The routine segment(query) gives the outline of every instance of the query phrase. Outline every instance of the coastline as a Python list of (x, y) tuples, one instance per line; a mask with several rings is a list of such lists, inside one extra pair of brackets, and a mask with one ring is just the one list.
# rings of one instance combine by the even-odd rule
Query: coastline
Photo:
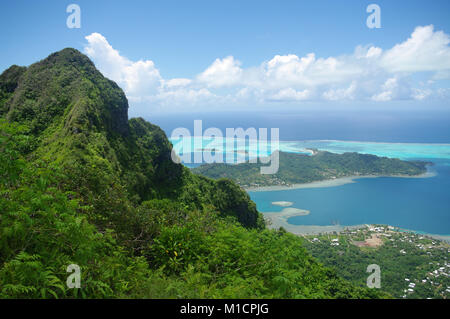
[(350, 176), (324, 180), (305, 183), (297, 184), (293, 184), (289, 186), (276, 185), (270, 186), (264, 186), (256, 187), (244, 188), (245, 191), (250, 192), (278, 191), (287, 190), (309, 188), (317, 188), (334, 187), (352, 183), (355, 183), (357, 179), (370, 178), (388, 177), (405, 178), (428, 178), (436, 176), (436, 172), (428, 171), (422, 174), (413, 176), (405, 175), (360, 175)]
[(354, 225), (350, 226), (340, 225), (329, 225), (325, 226), (313, 225), (297, 225), (289, 224), (287, 221), (288, 218), (296, 216), (304, 216), (309, 214), (310, 212), (307, 210), (291, 208), (286, 208), (279, 212), (271, 212), (263, 213), (264, 219), (268, 222), (267, 227), (270, 229), (278, 229), (282, 226), (286, 231), (299, 236), (317, 234), (322, 233), (331, 233), (335, 232), (338, 233), (347, 230), (354, 230), (367, 227), (367, 225)]
[[(298, 236), (313, 235), (331, 233), (338, 233), (349, 230), (354, 230), (368, 228), (369, 224), (353, 225), (328, 225), (324, 226), (316, 225), (296, 225), (287, 223), (288, 218), (296, 216), (304, 216), (309, 214), (310, 212), (306, 210), (292, 208), (294, 209), (290, 212), (288, 207), (280, 212), (269, 212), (263, 213), (264, 219), (268, 222), (267, 227), (270, 229), (278, 229), (282, 227), (288, 232)], [(400, 228), (395, 226), (391, 226), (398, 232), (412, 233), (432, 238), (441, 241), (443, 241), (450, 244), (450, 235), (446, 235), (432, 234), (424, 232)]]
[[(419, 234), (430, 237), (437, 240), (442, 241), (443, 241), (450, 244), (450, 234), (449, 236), (443, 235), (431, 234), (423, 233), (425, 234), (420, 233)], [(408, 231), (410, 232), (417, 233), (414, 231)]]
[(355, 225), (351, 226), (337, 225), (329, 225), (325, 226), (313, 225), (295, 225), (288, 223), (288, 219), (295, 216), (305, 216), (310, 214), (310, 211), (302, 209), (288, 207), (279, 212), (270, 212), (262, 213), (269, 229), (278, 229), (282, 227), (287, 231), (294, 234), (299, 236), (323, 233), (331, 233), (336, 232), (338, 233), (345, 230), (353, 230), (367, 227), (367, 225)]
[(446, 242), (450, 244), (450, 235), (446, 235), (432, 234), (420, 231), (413, 230), (396, 227), (397, 231), (402, 232), (413, 233), (415, 234), (433, 238), (434, 239)]
[[(287, 207), (280, 212), (262, 212), (264, 218), (268, 223), (267, 227), (271, 229), (278, 229), (282, 227), (287, 231), (293, 234), (300, 236), (330, 233), (339, 233), (348, 230), (355, 230), (369, 227), (365, 224), (359, 225), (294, 225), (287, 222), (290, 217), (308, 215), (310, 211), (288, 207), (288, 204), (294, 204), (290, 202), (279, 201), (271, 203), (276, 206)], [(404, 178), (431, 178), (438, 174), (433, 170), (428, 169), (425, 173), (413, 176), (405, 175), (363, 175), (351, 176), (299, 184), (295, 184), (288, 186), (274, 185), (276, 186), (265, 186), (250, 188), (243, 188), (248, 192), (280, 191), (298, 189), (319, 188), (334, 187), (357, 182), (358, 179), (369, 178), (389, 177)], [(449, 243), (450, 243), (450, 235), (433, 234), (407, 229), (402, 229), (393, 225), (399, 231), (408, 232), (418, 234)]]

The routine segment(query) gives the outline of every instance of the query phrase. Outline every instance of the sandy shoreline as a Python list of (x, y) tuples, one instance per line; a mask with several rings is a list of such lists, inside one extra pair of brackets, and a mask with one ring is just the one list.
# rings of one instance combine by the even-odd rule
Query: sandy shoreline
[(293, 205), (294, 204), (293, 202), (285, 201), (275, 201), (270, 203), (273, 205), (283, 207), (288, 207)]
[[(324, 226), (314, 225), (296, 225), (290, 224), (286, 221), (291, 217), (298, 216), (304, 216), (309, 214), (310, 211), (292, 208), (287, 208), (279, 212), (273, 212), (263, 213), (265, 220), (268, 222), (267, 227), (270, 229), (278, 229), (282, 227), (289, 232), (299, 236), (323, 234), (328, 233), (339, 233), (348, 230), (354, 230), (366, 228), (370, 225), (365, 224), (357, 225), (328, 225)], [(398, 231), (403, 232), (413, 233), (449, 243), (450, 245), (450, 235), (444, 235), (432, 234), (403, 229), (397, 227), (393, 227)]]
[(282, 227), (287, 231), (296, 235), (309, 235), (323, 233), (331, 233), (335, 232), (339, 233), (345, 230), (351, 230), (363, 228), (367, 227), (367, 225), (356, 225), (352, 226), (334, 225), (321, 226), (315, 225), (296, 225), (290, 224), (286, 221), (291, 217), (298, 216), (304, 216), (309, 214), (310, 212), (307, 210), (298, 209), (294, 208), (286, 208), (279, 212), (273, 212), (263, 213), (265, 219), (268, 223), (267, 227), (271, 229), (278, 229)]
[[(426, 236), (433, 238), (437, 240), (444, 241), (450, 244), (450, 236), (443, 235), (431, 234), (423, 234)], [(413, 230), (412, 232), (414, 232)]]
[(282, 227), (287, 231), (296, 235), (309, 235), (314, 234), (325, 233), (340, 232), (349, 229), (357, 229), (367, 227), (367, 225), (344, 226), (338, 225), (319, 226), (317, 225), (297, 225), (289, 224), (287, 220), (291, 217), (298, 216), (305, 216), (310, 214), (310, 211), (302, 209), (287, 207), (289, 208), (285, 208), (280, 212), (269, 212), (263, 213), (265, 219), (268, 223), (267, 224), (268, 228), (273, 229), (278, 229)]
[(294, 189), (313, 188), (317, 188), (334, 187), (352, 183), (355, 183), (357, 179), (368, 178), (390, 177), (405, 178), (429, 178), (437, 175), (435, 172), (427, 171), (426, 173), (414, 176), (402, 175), (364, 175), (343, 177), (339, 178), (320, 181), (308, 182), (310, 183), (295, 184), (288, 186), (274, 185), (276, 186), (265, 186), (250, 188), (244, 188), (248, 192), (275, 191), (288, 190)]
[(429, 237), (437, 240), (444, 241), (450, 244), (450, 235), (446, 235), (432, 234), (424, 232), (401, 228), (400, 227), (396, 227), (396, 228), (399, 232), (414, 233), (418, 235)]

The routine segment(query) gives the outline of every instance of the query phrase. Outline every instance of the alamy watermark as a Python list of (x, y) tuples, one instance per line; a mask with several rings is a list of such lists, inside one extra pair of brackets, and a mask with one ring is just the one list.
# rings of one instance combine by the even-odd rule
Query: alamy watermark
[(76, 28), (81, 28), (81, 9), (79, 5), (75, 4), (71, 4), (67, 6), (66, 11), (66, 12), (71, 14), (67, 17), (66, 23), (67, 27), (71, 29)]
[[(176, 163), (182, 162), (188, 164), (192, 163), (199, 164), (223, 163), (232, 164), (244, 163), (247, 159), (249, 163), (256, 163), (269, 164), (271, 165), (259, 167), (261, 174), (274, 174), (278, 172), (279, 166), (279, 128), (270, 128), (270, 143), (268, 140), (268, 128), (262, 128), (257, 129), (252, 127), (245, 130), (242, 128), (226, 128), (225, 136), (220, 129), (213, 127), (203, 131), (202, 120), (194, 120), (194, 132), (193, 136), (187, 128), (177, 128), (172, 131), (171, 140), (180, 140), (182, 152), (178, 155), (173, 148), (171, 156), (172, 160)], [(250, 142), (257, 146), (257, 155), (252, 157), (248, 156), (248, 152), (245, 151), (246, 143)], [(222, 151), (215, 149), (203, 147), (203, 141), (208, 141), (221, 144)]]
[(367, 286), (370, 288), (381, 288), (381, 270), (379, 265), (375, 264), (372, 264), (367, 267), (366, 272), (371, 273), (368, 277), (367, 280)]
[(80, 267), (76, 264), (71, 264), (67, 267), (66, 272), (71, 273), (68, 277), (66, 281), (66, 284), (69, 289), (78, 288), (82, 287), (81, 286), (81, 271)]
[(379, 5), (375, 4), (371, 4), (367, 6), (366, 11), (367, 13), (371, 13), (367, 18), (366, 23), (367, 27), (371, 29), (376, 28), (381, 28), (381, 9)]

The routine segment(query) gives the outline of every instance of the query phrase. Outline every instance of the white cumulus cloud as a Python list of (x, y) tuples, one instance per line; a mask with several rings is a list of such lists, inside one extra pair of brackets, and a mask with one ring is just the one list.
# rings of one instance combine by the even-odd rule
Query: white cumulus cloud
[[(232, 56), (221, 57), (216, 59), (204, 70), (189, 78), (163, 79), (153, 60), (132, 61), (124, 56), (110, 44), (104, 36), (98, 33), (92, 33), (86, 37), (85, 53), (90, 57), (105, 76), (117, 82), (124, 90), (130, 100), (131, 109), (140, 103), (148, 108), (173, 105), (184, 106), (203, 105), (210, 109), (215, 106), (223, 106), (256, 105), (264, 103), (291, 101), (301, 105), (303, 101), (310, 100), (336, 101), (341, 100), (362, 100), (384, 102), (401, 99), (422, 100), (430, 98), (447, 98), (450, 90), (439, 86), (450, 78), (450, 36), (442, 31), (435, 31), (433, 25), (417, 27), (406, 40), (386, 49), (373, 45), (360, 45), (351, 53), (338, 56), (318, 57), (312, 52), (302, 56), (294, 54), (278, 54), (254, 67), (243, 68), (241, 62)], [(420, 82), (412, 78), (416, 75), (422, 76)]]
[(383, 66), (391, 72), (410, 72), (433, 71), (450, 70), (450, 37), (442, 31), (434, 31), (433, 25), (417, 27), (411, 35), (409, 39), (395, 46), (383, 54), (381, 64)]
[(223, 59), (217, 59), (204, 71), (198, 75), (198, 81), (203, 83), (210, 87), (217, 87), (230, 86), (238, 84), (241, 78), (242, 72), (239, 61), (235, 60), (233, 56), (229, 56)]
[(155, 92), (160, 85), (162, 79), (158, 69), (156, 69), (154, 62), (150, 60), (141, 60), (134, 62), (120, 55), (118, 51), (113, 48), (108, 42), (104, 36), (98, 33), (93, 33), (85, 38), (89, 42), (85, 47), (85, 53), (90, 57), (105, 76), (115, 81), (124, 89), (128, 96), (138, 98)]

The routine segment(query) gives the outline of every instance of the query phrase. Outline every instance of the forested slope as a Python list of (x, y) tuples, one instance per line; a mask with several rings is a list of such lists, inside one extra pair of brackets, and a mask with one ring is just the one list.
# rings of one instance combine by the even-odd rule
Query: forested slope
[[(229, 180), (214, 180), (192, 174), (186, 167), (170, 161), (171, 145), (160, 128), (141, 119), (127, 119), (128, 102), (122, 90), (113, 82), (105, 78), (88, 58), (75, 49), (64, 49), (29, 67), (12, 66), (0, 76), (0, 298), (68, 298), (75, 297), (94, 298), (117, 297), (160, 298), (242, 297), (309, 298), (347, 298), (380, 297), (376, 291), (356, 287), (317, 263), (303, 247), (297, 237), (282, 231), (266, 230), (261, 216), (247, 194)], [(66, 288), (67, 267), (70, 263), (81, 266), (81, 289)]]

